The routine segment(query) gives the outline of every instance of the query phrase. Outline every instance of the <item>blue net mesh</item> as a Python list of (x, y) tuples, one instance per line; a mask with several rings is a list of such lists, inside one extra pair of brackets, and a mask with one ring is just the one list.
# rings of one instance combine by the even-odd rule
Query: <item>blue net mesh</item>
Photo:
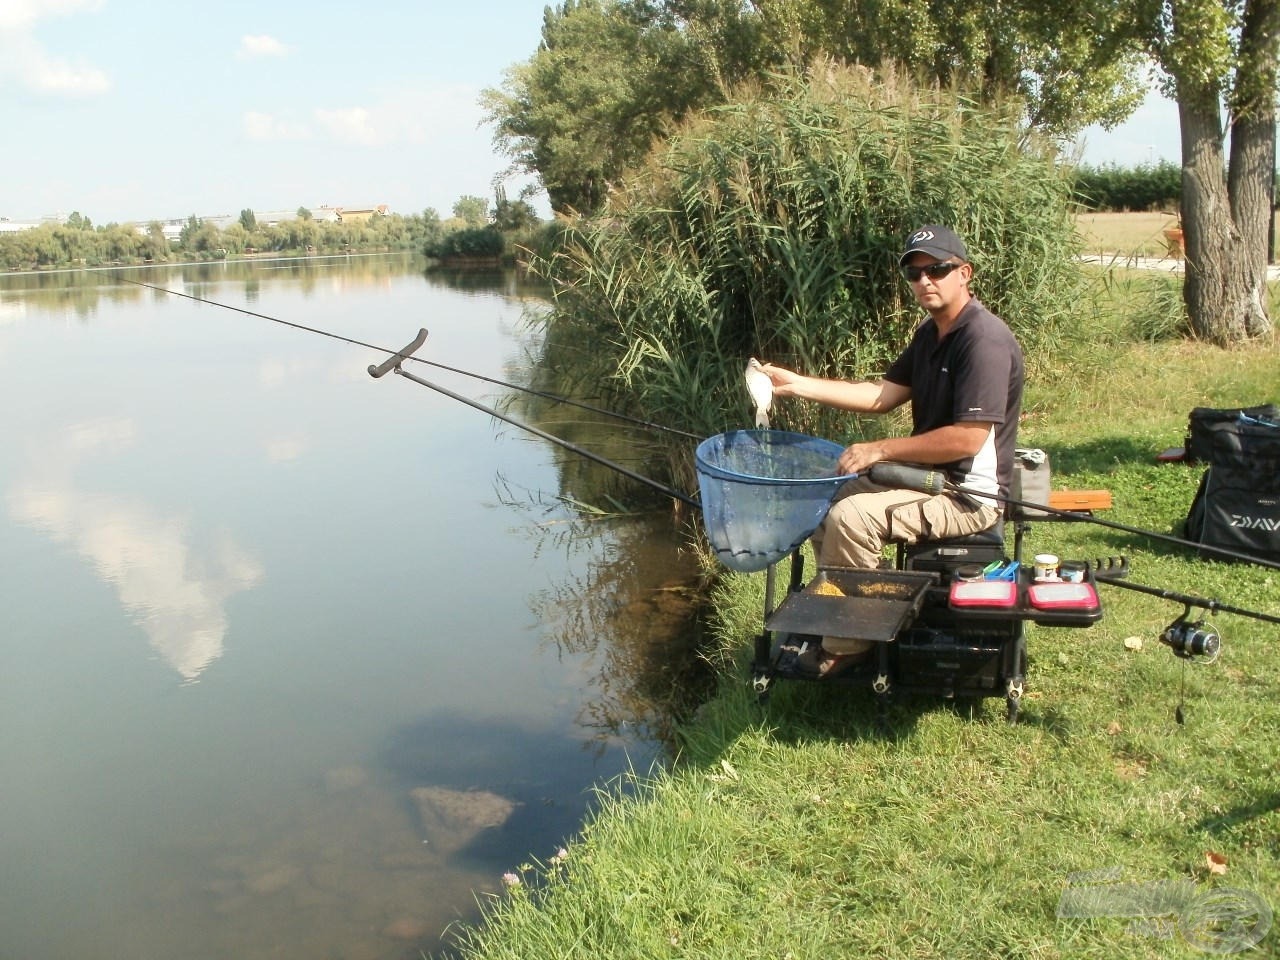
[(838, 488), (852, 477), (836, 475), (836, 462), (844, 447), (831, 441), (790, 432), (767, 430), (740, 430), (713, 436), (700, 443), (695, 454), (705, 529), (717, 557), (729, 568), (743, 572), (760, 571), (788, 555), (814, 532), (823, 519)]

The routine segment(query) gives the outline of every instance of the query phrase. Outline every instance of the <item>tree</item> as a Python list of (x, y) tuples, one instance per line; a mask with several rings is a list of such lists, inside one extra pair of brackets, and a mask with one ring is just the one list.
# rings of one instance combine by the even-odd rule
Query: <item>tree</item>
[(239, 223), (243, 228), (246, 233), (252, 233), (257, 224), (256, 217), (252, 209), (246, 208), (240, 212), (239, 219)]
[(539, 176), (557, 210), (595, 211), (624, 169), (634, 166), (691, 111), (720, 105), (746, 84), (772, 85), (781, 71), (832, 58), (842, 63), (903, 71), (927, 84), (963, 85), (991, 103), (1010, 95), (1026, 103), (1026, 120), (1043, 131), (1063, 136), (1093, 122), (1114, 123), (1140, 103), (1139, 51), (1130, 34), (1115, 28), (1129, 0), (1081, 0), (1051, 6), (1040, 0), (1001, 0), (997, 3), (961, 5), (945, 0), (892, 4), (876, 0), (790, 0), (745, 4), (737, 0), (567, 0), (558, 8), (545, 11), (541, 47), (527, 62), (511, 68), (501, 89), (485, 91), (483, 100), (497, 146), (512, 158), (514, 167)]
[(300, 206), (295, 213), (299, 220), (309, 220), (313, 219), (312, 212), (304, 206)]
[(489, 205), (487, 200), (479, 196), (464, 195), (455, 202), (452, 209), (454, 216), (462, 220), (470, 228), (479, 228), (484, 226), (488, 219), (488, 211)]
[(495, 187), (495, 202), (492, 220), (495, 227), (502, 232), (514, 232), (536, 225), (539, 219), (533, 207), (524, 199), (509, 201), (504, 187), (500, 184)]
[(409, 246), (429, 250), (439, 243), (444, 234), (444, 228), (437, 211), (433, 208), (427, 207), (420, 216), (414, 216), (410, 218), (410, 229)]
[(193, 240), (200, 228), (202, 222), (193, 213), (180, 230), (179, 235), (179, 245), (186, 250), (194, 249), (193, 244)]
[[(1167, 76), (1169, 89), (1178, 104), (1182, 149), (1182, 222), (1186, 251), (1186, 276), (1183, 295), (1193, 333), (1214, 344), (1227, 345), (1269, 334), (1273, 326), (1267, 312), (1266, 272), (1276, 144), (1277, 49), (1280, 44), (1280, 0), (1164, 0), (1145, 11), (1148, 46)], [(1224, 126), (1222, 116), (1224, 102), (1229, 122)]]
[[(710, 25), (700, 30), (681, 30), (681, 17), (648, 0), (566, 0), (558, 8), (545, 10), (541, 46), (528, 62), (509, 68), (503, 87), (482, 94), (488, 120), (495, 125), (494, 143), (513, 160), (513, 167), (538, 175), (556, 210), (588, 212), (597, 209), (622, 171), (638, 162), (689, 109), (723, 100), (725, 85), (746, 78), (741, 70), (725, 66), (721, 50), (729, 44), (716, 42), (725, 31)], [(702, 6), (718, 11), (732, 4), (711, 0)], [(738, 44), (746, 48), (748, 60), (757, 47)]]

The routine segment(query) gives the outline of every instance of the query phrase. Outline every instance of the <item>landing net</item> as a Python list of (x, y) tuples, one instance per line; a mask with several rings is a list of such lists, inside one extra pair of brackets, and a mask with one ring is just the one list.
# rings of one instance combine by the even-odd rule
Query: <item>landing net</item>
[(855, 475), (836, 475), (836, 463), (844, 447), (834, 442), (797, 433), (771, 430), (738, 430), (710, 437), (698, 445), (695, 455), (705, 530), (718, 559), (731, 569), (742, 572), (760, 571), (788, 555), (815, 531), (823, 519), (838, 488)]

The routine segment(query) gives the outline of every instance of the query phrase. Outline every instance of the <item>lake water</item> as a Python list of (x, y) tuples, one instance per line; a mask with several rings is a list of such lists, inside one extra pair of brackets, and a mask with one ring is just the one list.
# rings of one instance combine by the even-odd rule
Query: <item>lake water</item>
[[(529, 858), (548, 859), (581, 822), (596, 784), (662, 759), (660, 708), (644, 697), (646, 669), (671, 673), (684, 649), (662, 629), (680, 621), (684, 560), (669, 524), (596, 524), (584, 532), (557, 502), (557, 448), (395, 375), (373, 381), (365, 370), (385, 354), (122, 281), (126, 277), (395, 350), (429, 328), (421, 356), (491, 377), (518, 380), (525, 357), (521, 317), (540, 302), (514, 275), (439, 277), (407, 257), (356, 257), (0, 278), (0, 484), (0, 596), (5, 624), (0, 646), (0, 951), (3, 960), (242, 958), (400, 958), (438, 949), (447, 924), (477, 917), (476, 899), (501, 892), (501, 874)], [(412, 363), (413, 372), (485, 402), (503, 402), (502, 390)]]

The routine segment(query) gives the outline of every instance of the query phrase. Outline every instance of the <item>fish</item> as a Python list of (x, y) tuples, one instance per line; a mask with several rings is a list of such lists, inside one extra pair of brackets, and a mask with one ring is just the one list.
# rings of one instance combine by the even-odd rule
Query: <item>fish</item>
[(758, 360), (752, 356), (749, 360), (745, 373), (745, 378), (747, 389), (755, 405), (755, 426), (760, 429), (770, 429), (770, 424), (768, 413), (771, 406), (773, 394), (773, 385), (768, 375), (764, 373)]

